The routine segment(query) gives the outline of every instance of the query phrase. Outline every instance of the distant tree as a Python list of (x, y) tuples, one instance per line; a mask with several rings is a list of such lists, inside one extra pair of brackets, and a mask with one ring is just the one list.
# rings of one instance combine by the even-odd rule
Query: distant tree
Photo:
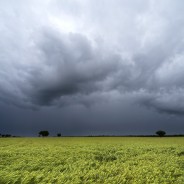
[(11, 134), (2, 134), (1, 137), (11, 137)]
[(11, 137), (11, 134), (6, 134), (5, 137)]
[(57, 137), (61, 137), (61, 133), (59, 133), (58, 132)]
[(47, 131), (40, 131), (39, 133), (39, 137), (42, 136), (43, 137), (47, 137), (49, 134), (49, 132)]
[(165, 136), (166, 132), (162, 130), (160, 130), (155, 133), (160, 137), (161, 137)]

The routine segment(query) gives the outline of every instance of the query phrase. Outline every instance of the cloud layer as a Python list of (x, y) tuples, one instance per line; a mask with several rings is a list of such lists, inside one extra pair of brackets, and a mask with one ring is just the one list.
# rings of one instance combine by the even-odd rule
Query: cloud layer
[(184, 1), (177, 1), (165, 0), (158, 2), (151, 0), (140, 0), (135, 2), (126, 0), (120, 1), (92, 1), (70, 0), (66, 2), (55, 0), (37, 1), (35, 0), (26, 2), (19, 0), (15, 2), (9, 0), (0, 2), (0, 96), (0, 100), (3, 102), (26, 108), (39, 108), (45, 106), (63, 106), (81, 104), (88, 106), (95, 104), (100, 104), (110, 101), (119, 101), (124, 103), (125, 99), (131, 103), (137, 103), (158, 111), (171, 114), (184, 115), (184, 84), (183, 80), (184, 76), (184, 18), (183, 14), (184, 10)]

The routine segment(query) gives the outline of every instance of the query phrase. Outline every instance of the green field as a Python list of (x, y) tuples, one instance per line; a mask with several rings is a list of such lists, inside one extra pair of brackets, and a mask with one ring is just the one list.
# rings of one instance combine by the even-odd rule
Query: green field
[(148, 184), (184, 184), (184, 138), (167, 138), (169, 137), (159, 138), (155, 137), (151, 138), (135, 138), (115, 137), (99, 138), (95, 137), (77, 138), (66, 138), (63, 137), (59, 138), (0, 138), (0, 184), (14, 183), (31, 184), (37, 183), (40, 184), (44, 183), (45, 184), (85, 184), (89, 183), (106, 184)]

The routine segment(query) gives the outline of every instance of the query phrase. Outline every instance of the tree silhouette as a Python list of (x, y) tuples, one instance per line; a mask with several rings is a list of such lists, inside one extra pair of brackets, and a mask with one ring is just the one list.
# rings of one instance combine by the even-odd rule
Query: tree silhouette
[(39, 133), (39, 137), (42, 136), (43, 137), (47, 137), (49, 134), (49, 132), (47, 131), (40, 131)]
[(160, 137), (161, 137), (165, 136), (166, 132), (162, 130), (160, 130), (155, 133)]
[(61, 137), (61, 133), (58, 133), (57, 136), (60, 137)]

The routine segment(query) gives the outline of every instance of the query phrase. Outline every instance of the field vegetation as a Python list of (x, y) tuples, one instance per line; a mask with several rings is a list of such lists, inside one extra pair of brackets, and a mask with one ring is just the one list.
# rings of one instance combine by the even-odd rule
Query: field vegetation
[(0, 184), (63, 184), (119, 184), (184, 184), (184, 137), (177, 137), (173, 138), (169, 137), (159, 138), (160, 137), (144, 138), (138, 138), (131, 137), (127, 138), (123, 137), (98, 137), (68, 138), (60, 137), (56, 138), (0, 138)]

